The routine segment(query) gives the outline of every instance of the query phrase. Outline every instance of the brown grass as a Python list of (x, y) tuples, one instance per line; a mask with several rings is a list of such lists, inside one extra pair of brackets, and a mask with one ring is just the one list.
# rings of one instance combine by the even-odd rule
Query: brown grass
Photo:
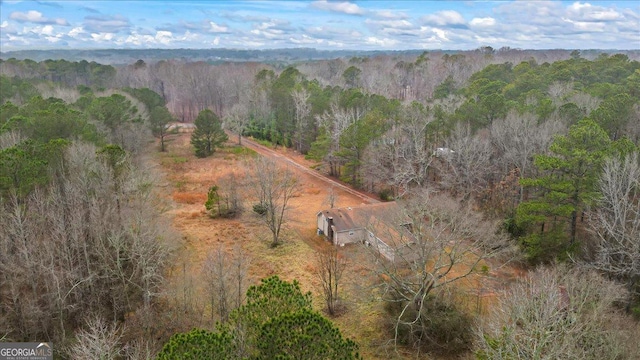
[[(276, 274), (286, 280), (298, 280), (303, 291), (310, 291), (313, 295), (314, 307), (322, 311), (324, 307), (319, 281), (315, 274), (315, 252), (331, 245), (315, 232), (316, 213), (326, 207), (330, 187), (317, 178), (305, 174), (301, 175), (302, 190), (292, 201), (291, 219), (284, 232), (284, 244), (275, 248), (269, 247), (270, 233), (261, 224), (258, 217), (250, 209), (250, 202), (245, 205), (246, 211), (235, 219), (211, 219), (203, 209), (208, 188), (230, 172), (236, 174), (239, 184), (244, 183), (242, 159), (247, 156), (240, 152), (221, 151), (208, 158), (198, 159), (192, 153), (189, 142), (189, 132), (180, 135), (170, 145), (168, 153), (158, 153), (158, 162), (161, 166), (171, 187), (162, 189), (174, 207), (166, 214), (172, 218), (173, 227), (182, 234), (183, 241), (180, 245), (180, 254), (172, 273), (170, 287), (184, 290), (184, 286), (192, 286), (195, 298), (203, 285), (199, 276), (206, 253), (220, 246), (228, 250), (239, 245), (251, 258), (250, 274), (254, 283), (265, 277)], [(370, 257), (365, 249), (355, 246), (348, 246), (339, 250), (348, 260), (349, 266), (342, 283), (341, 296), (346, 311), (339, 316), (332, 319), (346, 337), (353, 338), (360, 346), (360, 351), (365, 359), (405, 358), (385, 351), (386, 334), (381, 327), (381, 321), (384, 310), (380, 301), (381, 294), (369, 285), (379, 280), (372, 275)], [(363, 200), (353, 195), (334, 188), (337, 196), (336, 206), (341, 207), (361, 205)], [(294, 158), (299, 162), (309, 166), (313, 165), (300, 155), (284, 149), (281, 154)], [(183, 158), (187, 161), (173, 161)]]
[(172, 199), (177, 203), (186, 204), (204, 204), (207, 198), (207, 195), (202, 193), (186, 192), (179, 192), (177, 191), (173, 193)]

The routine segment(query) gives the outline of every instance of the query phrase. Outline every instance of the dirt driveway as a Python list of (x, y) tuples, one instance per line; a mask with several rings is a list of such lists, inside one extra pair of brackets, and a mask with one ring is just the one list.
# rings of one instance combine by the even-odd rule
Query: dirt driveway
[[(332, 188), (337, 198), (334, 206), (343, 207), (379, 202), (376, 198), (354, 190), (311, 169), (314, 163), (307, 160), (303, 156), (288, 149), (270, 149), (247, 139), (243, 139), (243, 145), (263, 156), (269, 157), (287, 166), (298, 175), (301, 183), (301, 192), (291, 200), (290, 219), (286, 228), (284, 245), (273, 249), (269, 247), (269, 232), (250, 209), (253, 204), (247, 203), (243, 214), (237, 219), (212, 219), (206, 214), (204, 206), (208, 189), (226, 175), (233, 173), (242, 180), (248, 155), (235, 146), (236, 137), (231, 137), (227, 147), (204, 159), (195, 158), (190, 142), (190, 133), (180, 133), (169, 145), (168, 152), (158, 154), (158, 159), (167, 183), (162, 189), (170, 206), (166, 214), (181, 237), (180, 256), (171, 275), (172, 287), (176, 297), (182, 297), (185, 292), (197, 294), (202, 291), (201, 270), (208, 252), (221, 247), (227, 251), (239, 245), (251, 258), (250, 273), (256, 283), (261, 278), (275, 274), (286, 280), (298, 280), (304, 291), (311, 291), (314, 296), (314, 307), (321, 311), (323, 305), (319, 290), (319, 282), (315, 274), (315, 254), (317, 250), (331, 245), (323, 237), (316, 235), (316, 213), (329, 207), (327, 200)], [(345, 284), (344, 296), (351, 301), (347, 312), (334, 320), (346, 336), (356, 339), (361, 345), (361, 352), (368, 359), (383, 358), (373, 345), (384, 341), (378, 325), (380, 307), (378, 303), (370, 300), (370, 293), (362, 290), (371, 274), (367, 266), (356, 254), (348, 254), (353, 260)], [(195, 306), (199, 306), (206, 310), (206, 305), (199, 303), (198, 296), (194, 296)], [(353, 250), (346, 246), (342, 251), (347, 254)], [(189, 286), (195, 289), (184, 289)]]
[[(336, 207), (356, 206), (380, 201), (370, 195), (354, 190), (337, 181), (328, 178), (311, 168), (316, 164), (307, 160), (300, 154), (285, 148), (272, 149), (243, 138), (243, 145), (263, 156), (271, 158), (283, 164), (299, 175), (302, 190), (291, 201), (290, 219), (284, 234), (285, 244), (274, 249), (269, 247), (270, 234), (251, 210), (252, 203), (245, 204), (245, 211), (236, 219), (212, 219), (206, 214), (204, 206), (208, 189), (226, 175), (233, 172), (242, 184), (248, 158), (253, 155), (235, 145), (237, 137), (231, 137), (226, 147), (207, 158), (201, 159), (195, 157), (190, 143), (190, 133), (181, 133), (169, 144), (169, 152), (158, 154), (158, 159), (167, 182), (162, 190), (171, 206), (167, 213), (173, 226), (181, 235), (180, 255), (171, 278), (176, 298), (187, 292), (195, 294), (193, 301), (206, 312), (206, 304), (198, 295), (203, 286), (200, 273), (208, 252), (221, 247), (227, 251), (239, 246), (251, 257), (250, 273), (255, 282), (264, 277), (275, 274), (286, 280), (298, 280), (304, 291), (311, 291), (314, 296), (314, 305), (319, 311), (324, 307), (320, 295), (319, 282), (315, 273), (315, 254), (317, 250), (331, 245), (322, 237), (316, 234), (316, 214), (329, 206), (327, 200), (332, 188), (337, 197)], [(360, 345), (362, 355), (368, 359), (386, 359), (397, 356), (383, 351), (386, 336), (382, 330), (383, 309), (377, 293), (368, 286), (372, 279), (371, 263), (365, 249), (355, 245), (342, 248), (341, 252), (349, 261), (347, 273), (343, 282), (343, 295), (347, 304), (347, 311), (339, 317), (333, 319), (347, 337), (354, 338)], [(475, 282), (466, 286), (480, 292), (483, 285)]]

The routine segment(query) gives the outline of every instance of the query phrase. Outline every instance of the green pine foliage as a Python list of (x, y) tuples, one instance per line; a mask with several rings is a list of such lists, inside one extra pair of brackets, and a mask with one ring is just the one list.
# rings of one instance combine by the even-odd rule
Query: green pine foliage
[(579, 218), (586, 208), (598, 198), (596, 184), (602, 162), (618, 148), (622, 150), (635, 147), (626, 140), (612, 142), (607, 133), (593, 120), (585, 119), (572, 126), (567, 136), (558, 136), (551, 145), (549, 155), (537, 155), (534, 162), (540, 173), (539, 177), (522, 179), (520, 183), (532, 191), (531, 198), (517, 206), (516, 222), (519, 229), (526, 233), (519, 239), (529, 259), (535, 262), (548, 261), (576, 247), (578, 238)]
[(356, 343), (349, 339), (344, 339), (339, 330), (327, 319), (315, 311), (306, 308), (296, 312), (288, 313), (272, 319), (261, 326), (257, 347), (259, 352), (257, 359), (285, 359), (289, 360), (306, 359), (352, 359), (357, 357), (356, 351), (357, 347)]
[(286, 282), (275, 276), (261, 280), (260, 285), (250, 287), (247, 292), (247, 303), (232, 312), (228, 323), (218, 325), (217, 332), (195, 329), (188, 333), (174, 335), (164, 346), (157, 359), (194, 359), (199, 358), (228, 359), (361, 359), (356, 342), (343, 337), (340, 331), (327, 319), (311, 308), (311, 293), (302, 293), (298, 281)]
[(48, 163), (41, 144), (31, 141), (27, 141), (14, 146), (0, 151), (0, 197), (7, 197), (12, 193), (16, 194), (19, 198), (25, 198), (35, 187), (45, 185), (48, 181), (47, 167)]
[(196, 128), (191, 137), (191, 143), (194, 147), (196, 156), (201, 158), (210, 156), (214, 153), (216, 149), (222, 146), (228, 139), (228, 137), (222, 128), (222, 123), (219, 117), (212, 111), (206, 108), (205, 110), (201, 111), (195, 120), (195, 124)]
[(209, 188), (207, 199), (204, 205), (209, 214), (213, 218), (231, 218), (237, 215), (241, 210), (238, 200), (235, 201), (229, 193), (222, 190), (216, 185), (214, 185)]
[(110, 130), (112, 134), (115, 133), (118, 128), (127, 123), (137, 121), (136, 116), (138, 110), (125, 96), (118, 94), (114, 94), (108, 97), (102, 97), (94, 98), (87, 110), (88, 114), (94, 119), (105, 125)]
[(163, 347), (157, 357), (158, 360), (171, 360), (175, 359), (194, 360), (204, 359), (219, 360), (225, 360), (237, 358), (237, 351), (233, 336), (230, 332), (225, 329), (221, 329), (215, 332), (211, 332), (203, 329), (194, 329), (187, 333), (178, 333), (172, 336), (169, 340)]

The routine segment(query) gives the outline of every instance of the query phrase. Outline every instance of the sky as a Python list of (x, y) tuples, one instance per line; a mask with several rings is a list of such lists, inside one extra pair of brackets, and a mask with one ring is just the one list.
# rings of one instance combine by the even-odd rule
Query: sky
[(180, 48), (204, 49), (213, 48), (248, 49), (265, 49), (302, 47), (329, 50), (401, 50), (416, 49), (471, 50), (484, 46), (526, 49), (608, 49), (627, 50), (640, 49), (640, 1), (622, 0), (596, 1), (418, 1), (329, 1), (325, 0), (311, 1), (159, 1), (18, 1), (0, 0), (0, 51), (39, 49)]

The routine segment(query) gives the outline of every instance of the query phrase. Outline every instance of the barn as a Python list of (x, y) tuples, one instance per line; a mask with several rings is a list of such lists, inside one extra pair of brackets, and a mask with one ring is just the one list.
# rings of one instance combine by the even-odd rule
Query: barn
[(370, 204), (353, 207), (337, 208), (323, 210), (317, 213), (317, 233), (324, 236), (335, 245), (342, 246), (351, 243), (361, 242), (362, 243), (370, 243), (372, 238), (377, 242), (383, 242), (384, 235), (383, 224), (389, 219), (394, 218), (399, 211), (398, 203), (392, 202), (384, 202), (382, 203)]

